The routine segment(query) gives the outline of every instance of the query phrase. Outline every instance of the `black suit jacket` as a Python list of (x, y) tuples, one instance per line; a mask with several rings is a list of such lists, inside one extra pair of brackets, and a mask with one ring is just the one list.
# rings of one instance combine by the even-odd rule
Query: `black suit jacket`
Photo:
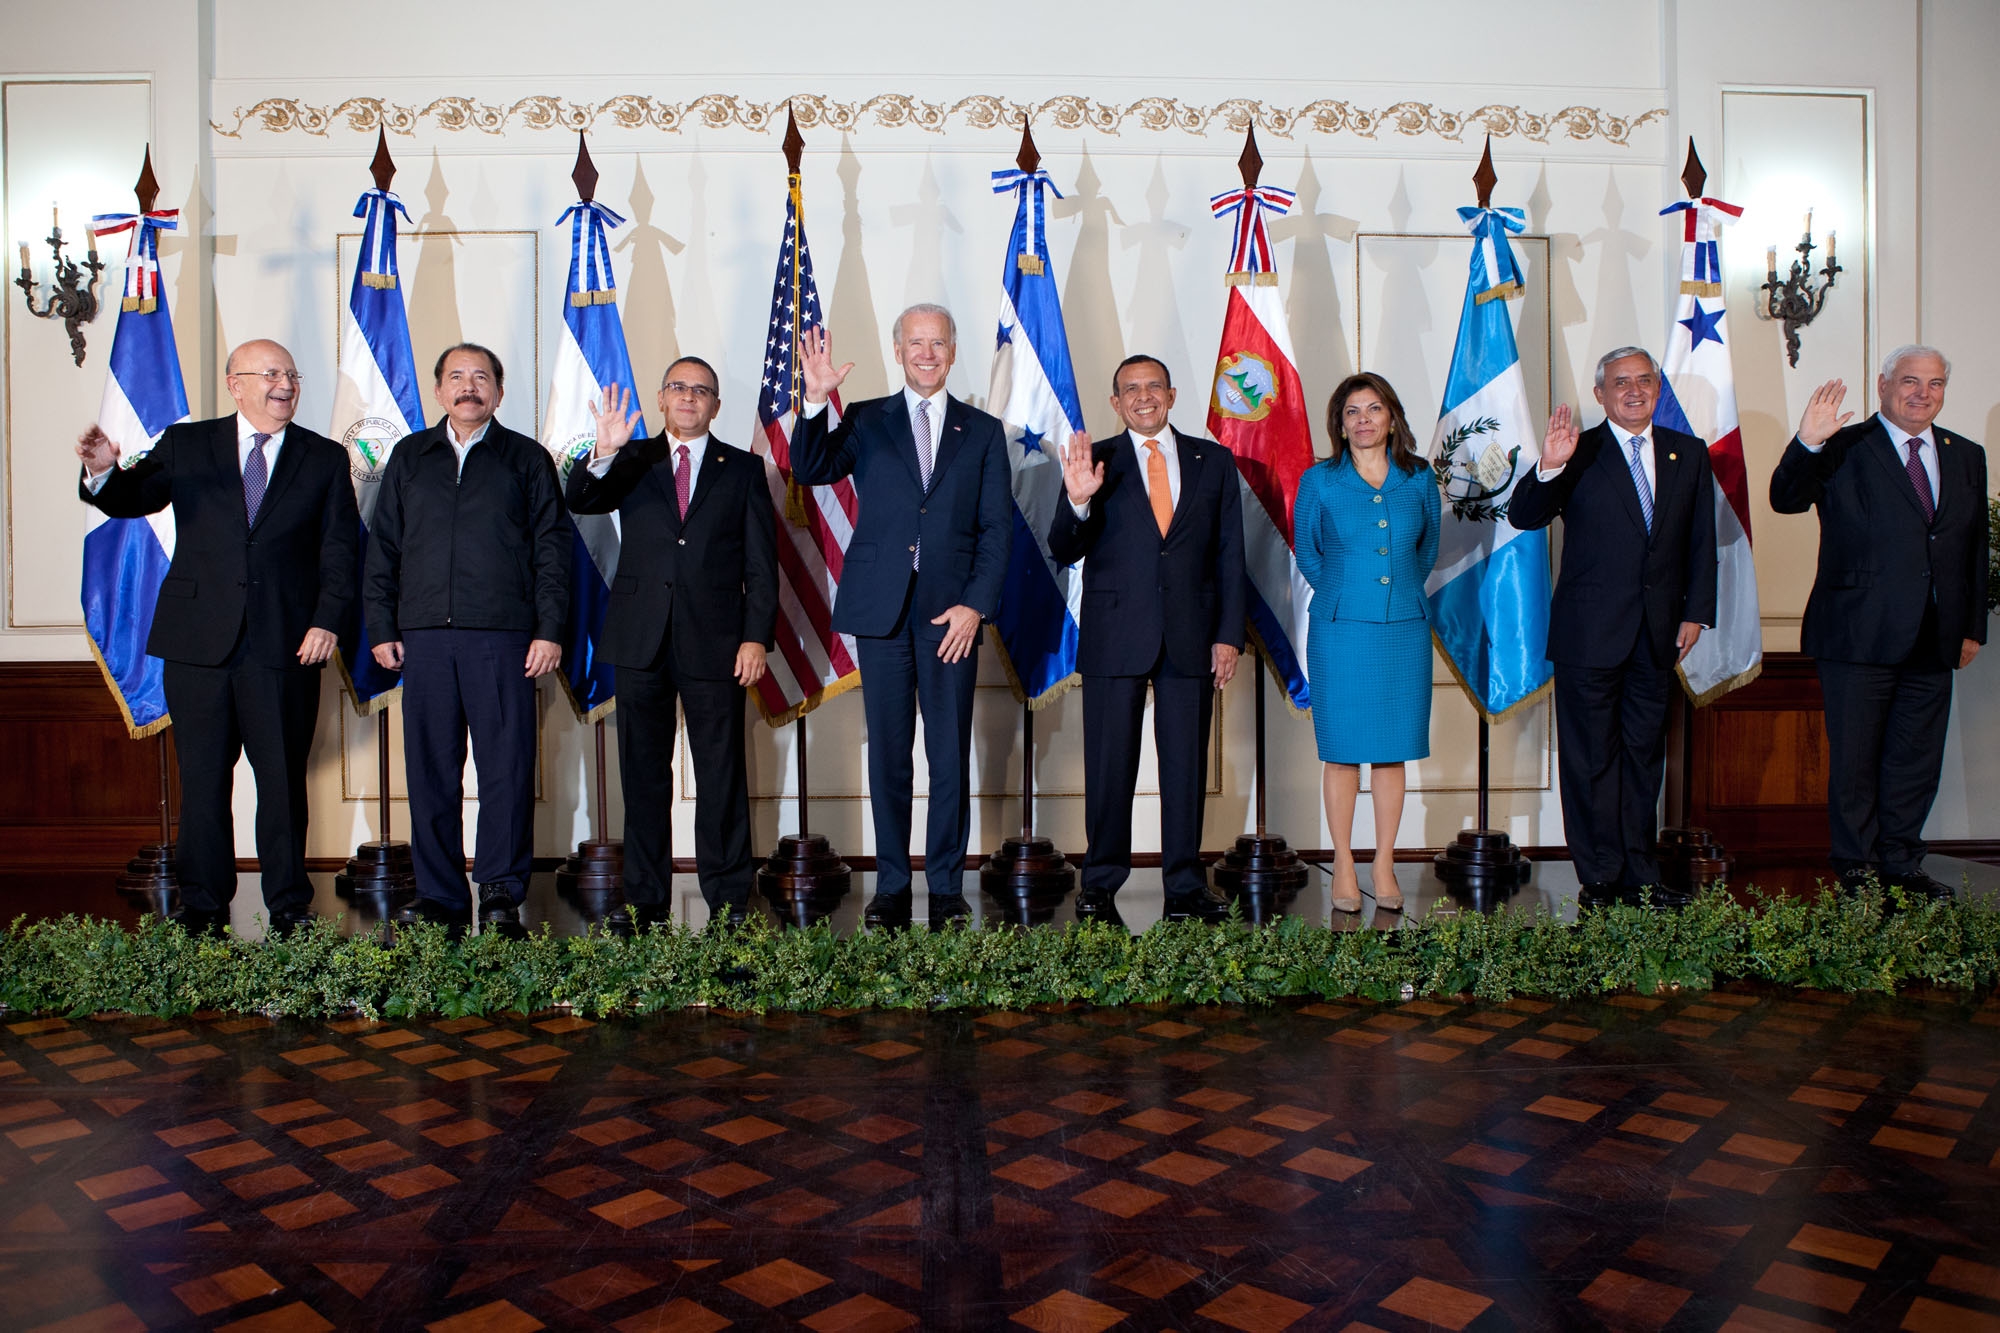
[(1821, 523), (1816, 579), (1804, 613), (1801, 649), (1816, 658), (1882, 665), (1901, 663), (1912, 652), (1927, 607), (1935, 599), (1940, 660), (1956, 664), (1962, 641), (1986, 642), (1988, 569), (1987, 474), (1984, 450), (1978, 444), (1934, 425), (1940, 474), (1933, 521), (1926, 524), (1913, 486), (1878, 415), (1835, 432), (1815, 454), (1794, 437), (1772, 475), (1769, 500), (1778, 513), (1798, 513), (1817, 505)]
[(630, 443), (616, 455), (602, 478), (591, 475), (587, 460), (578, 460), (569, 471), (564, 495), (573, 514), (621, 513), (620, 547), (599, 651), (616, 666), (645, 669), (654, 666), (665, 638), (675, 671), (695, 679), (731, 678), (738, 645), (749, 641), (772, 647), (777, 605), (777, 576), (773, 508), (762, 459), (709, 437), (685, 519), (680, 516), (674, 480), (673, 440), (660, 437)]
[[(803, 484), (826, 485), (852, 475), (860, 504), (832, 612), (834, 631), (877, 638), (894, 632), (907, 600), (912, 624), (922, 625), (956, 605), (968, 605), (988, 621), (996, 610), (1007, 565), (1012, 524), (1011, 472), (1003, 430), (997, 419), (952, 397), (936, 439), (929, 489), (922, 488), (905, 395), (901, 392), (851, 405), (837, 427), (827, 429), (828, 412), (798, 419), (790, 447), (794, 478)], [(922, 569), (913, 573), (910, 564), (921, 539)]]
[(115, 468), (94, 495), (80, 483), (80, 497), (114, 518), (139, 518), (173, 506), (176, 536), (174, 556), (161, 588), (146, 651), (165, 660), (210, 667), (226, 662), (241, 637), (247, 660), (266, 667), (298, 667), (299, 645), (311, 627), (338, 633), (355, 597), (359, 523), (345, 450), (330, 440), (292, 422), (287, 428), (254, 526), (247, 519), (238, 449), (238, 417), (231, 416), (170, 426), (150, 452), (128, 468)]
[(1078, 518), (1065, 493), (1058, 500), (1048, 536), (1052, 556), (1065, 566), (1085, 559), (1078, 663), (1082, 675), (1146, 675), (1163, 651), (1181, 675), (1207, 675), (1214, 643), (1241, 648), (1244, 639), (1246, 584), (1239, 480), (1231, 452), (1215, 441), (1173, 433), (1181, 474), (1180, 498), (1163, 539), (1143, 483), (1136, 444), (1129, 431), (1092, 445), (1093, 461), (1105, 464), (1104, 482), (1092, 500), (1088, 518)]
[(1677, 658), (1676, 634), (1683, 621), (1713, 626), (1716, 610), (1717, 567), (1713, 476), (1707, 449), (1700, 439), (1657, 425), (1653, 427), (1655, 518), (1649, 534), (1620, 437), (1607, 422), (1582, 433), (1573, 456), (1558, 476), (1543, 484), (1531, 470), (1513, 492), (1507, 516), (1517, 529), (1544, 528), (1560, 514), (1565, 521), (1559, 578), (1552, 597), (1547, 652), (1549, 660), (1582, 667), (1609, 667), (1624, 662), (1643, 632), (1658, 662), (1671, 665)]

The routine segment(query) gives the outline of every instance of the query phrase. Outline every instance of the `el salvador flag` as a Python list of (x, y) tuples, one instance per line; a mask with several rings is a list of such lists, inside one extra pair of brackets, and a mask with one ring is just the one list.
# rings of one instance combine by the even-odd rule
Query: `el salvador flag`
[[(340, 360), (330, 434), (347, 449), (360, 519), (362, 559), (356, 560), (357, 580), (365, 564), (368, 530), (383, 470), (395, 445), (405, 436), (425, 429), (425, 422), (405, 306), (398, 279), (396, 215), (409, 216), (394, 193), (374, 188), (361, 195), (353, 216), (365, 218), (363, 237), (341, 331)], [(400, 673), (379, 666), (371, 654), (358, 585), (351, 622), (341, 634), (344, 680), (357, 712), (366, 715), (385, 703), (400, 683)]]
[[(176, 545), (172, 507), (142, 519), (111, 519), (92, 507), (84, 544), (81, 596), (85, 625), (95, 654), (134, 738), (152, 735), (170, 724), (163, 688), (163, 663), (144, 651), (161, 587)], [(164, 288), (158, 282), (157, 231), (176, 228), (174, 211), (136, 215), (99, 215), (91, 225), (100, 237), (130, 228), (133, 234), (123, 301), (113, 338), (97, 425), (118, 448), (122, 467), (146, 455), (168, 427), (190, 416)]]
[(1017, 213), (1003, 265), (999, 325), (988, 400), (1006, 428), (1015, 512), (1009, 564), (995, 620), (1003, 662), (1018, 697), (1034, 709), (1043, 706), (1075, 682), (1083, 566), (1059, 566), (1048, 552), (1047, 535), (1057, 504), (1065, 502), (1061, 455), (1071, 433), (1083, 431), (1083, 417), (1045, 234), (1045, 192), (1061, 197), (1044, 171), (994, 171), (994, 193), (1017, 193)]
[[(636, 407), (639, 397), (617, 306), (606, 231), (625, 220), (595, 200), (579, 200), (557, 219), (572, 225), (572, 243), (563, 332), (556, 347), (541, 442), (552, 452), (560, 478), (566, 483), (571, 466), (584, 466), (597, 441), (592, 403), (606, 387), (628, 390)], [(621, 532), (618, 515), (574, 515), (576, 549), (572, 561), (570, 619), (564, 642), (565, 680), (574, 708), (587, 723), (600, 720), (613, 710), (613, 669), (596, 655), (619, 553)], [(636, 441), (648, 436), (642, 419), (632, 437)]]
[(1547, 533), (1517, 530), (1505, 516), (1516, 481), (1537, 466), (1540, 454), (1507, 300), (1521, 291), (1520, 271), (1507, 237), (1526, 228), (1522, 209), (1460, 208), (1459, 215), (1475, 239), (1459, 329), (1430, 458), (1444, 491), (1445, 513), (1437, 563), (1426, 585), (1435, 638), (1463, 688), (1489, 723), (1536, 697), (1553, 676), (1545, 655), (1550, 594)]

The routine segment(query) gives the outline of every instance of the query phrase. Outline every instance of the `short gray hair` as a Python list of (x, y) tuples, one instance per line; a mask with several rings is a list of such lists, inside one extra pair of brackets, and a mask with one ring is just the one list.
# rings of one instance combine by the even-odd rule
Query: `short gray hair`
[(1642, 356), (1647, 359), (1656, 378), (1660, 373), (1659, 363), (1646, 348), (1634, 346), (1626, 346), (1614, 349), (1601, 357), (1596, 366), (1594, 377), (1594, 388), (1601, 390), (1604, 384), (1606, 367), (1611, 363), (1634, 356)]
[(904, 320), (911, 315), (929, 315), (941, 317), (946, 323), (950, 342), (955, 348), (956, 340), (956, 323), (950, 311), (944, 306), (933, 303), (918, 303), (908, 307), (898, 315), (892, 325), (892, 344), (900, 344)]
[(1880, 374), (1883, 379), (1891, 379), (1903, 361), (1917, 357), (1934, 357), (1943, 365), (1947, 382), (1951, 373), (1951, 361), (1937, 348), (1923, 344), (1904, 344), (1889, 352), (1882, 363)]

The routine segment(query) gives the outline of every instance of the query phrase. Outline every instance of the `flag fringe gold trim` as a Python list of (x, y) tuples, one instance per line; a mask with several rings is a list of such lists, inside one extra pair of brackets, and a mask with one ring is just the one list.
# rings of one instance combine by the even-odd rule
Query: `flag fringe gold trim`
[(1032, 711), (1038, 712), (1052, 705), (1064, 695), (1082, 683), (1082, 675), (1074, 672), (1055, 683), (1040, 695), (1030, 698), (1007, 653), (997, 626), (987, 624), (986, 630), (1014, 697)]
[(398, 285), (397, 275), (392, 274), (368, 272), (364, 271), (360, 276), (365, 287), (376, 289), (396, 289)]
[(767, 725), (775, 730), (815, 710), (827, 702), (859, 686), (862, 680), (858, 669), (817, 690), (800, 703), (775, 715), (768, 712), (763, 705), (762, 697), (754, 688), (750, 690), (750, 696)]
[(158, 306), (155, 298), (143, 298), (129, 296), (122, 298), (120, 310), (145, 314), (154, 312)]
[(144, 739), (155, 735), (171, 726), (171, 714), (164, 715), (152, 723), (142, 726), (136, 725), (126, 700), (116, 683), (115, 679), (95, 640), (86, 633), (86, 639), (90, 645), (92, 656), (99, 668), (108, 689), (117, 703), (131, 739)]
[(1461, 672), (1457, 664), (1443, 647), (1434, 629), (1432, 635), (1434, 647), (1477, 714), (1490, 725), (1497, 725), (1511, 718), (1551, 693), (1553, 685), (1553, 677), (1535, 690), (1499, 713), (1488, 712)]
[(1679, 289), (1680, 293), (1704, 298), (1720, 298), (1723, 294), (1722, 284), (1714, 282), (1701, 282), (1689, 280), (1681, 283)]
[(1242, 286), (1246, 285), (1263, 286), (1278, 286), (1278, 275), (1274, 272), (1233, 272), (1225, 275), (1224, 281), (1226, 286)]
[(1036, 276), (1044, 275), (1045, 269), (1043, 261), (1036, 255), (1023, 252), (1017, 255), (1016, 262), (1018, 270), (1025, 274)]
[(1505, 300), (1516, 299), (1524, 295), (1519, 282), (1509, 281), (1475, 295), (1475, 304), (1483, 304), (1493, 300)]
[(1759, 660), (1748, 669), (1722, 682), (1699, 694), (1694, 693), (1688, 683), (1684, 667), (1677, 667), (1677, 674), (1695, 709), (1706, 707), (1728, 694), (1753, 682), (1761, 676), (1762, 660), (1761, 653)]
[(357, 717), (365, 718), (371, 716), (390, 704), (399, 702), (402, 688), (400, 684), (368, 701), (361, 700), (343, 652), (337, 649), (334, 655), (333, 660), (351, 707)]
[[(1265, 642), (1254, 626), (1246, 623), (1246, 639), (1256, 645), (1259, 658), (1277, 686), (1281, 699), (1294, 717), (1310, 717), (1310, 708), (1300, 708), (1292, 701), (1287, 684), (1277, 670), (1273, 659)], [(1308, 687), (1310, 691), (1310, 682), (1308, 678)]]

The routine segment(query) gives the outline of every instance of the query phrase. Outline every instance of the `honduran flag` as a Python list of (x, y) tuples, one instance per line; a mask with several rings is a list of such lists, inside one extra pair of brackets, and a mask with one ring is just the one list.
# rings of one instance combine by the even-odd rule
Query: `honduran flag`
[[(365, 219), (363, 236), (340, 334), (340, 354), (330, 432), (347, 450), (361, 528), (360, 551), (365, 558), (369, 526), (380, 483), (391, 452), (404, 436), (423, 430), (426, 425), (398, 269), (396, 215), (409, 216), (397, 197), (385, 189), (370, 189), (359, 198), (353, 216)], [(364, 716), (391, 701), (401, 673), (381, 666), (372, 656), (358, 585), (350, 621), (341, 634), (341, 658), (344, 681), (356, 712)], [(356, 559), (357, 581), (366, 560)]]
[[(142, 519), (112, 519), (91, 507), (84, 543), (81, 595), (84, 622), (94, 653), (134, 738), (151, 735), (170, 725), (163, 687), (163, 663), (144, 651), (161, 587), (175, 548), (175, 524), (171, 507)], [(177, 228), (177, 209), (138, 214), (98, 215), (91, 226), (98, 236), (133, 232), (120, 311), (114, 333), (97, 425), (119, 450), (119, 467), (129, 467), (148, 452), (168, 427), (190, 416), (168, 308), (159, 273), (157, 232)]]
[(1525, 230), (1523, 210), (1467, 207), (1457, 211), (1474, 238), (1458, 334), (1429, 461), (1442, 487), (1445, 510), (1437, 563), (1426, 584), (1435, 639), (1464, 690), (1486, 720), (1493, 723), (1539, 695), (1553, 677), (1545, 654), (1550, 600), (1549, 550), (1546, 531), (1519, 531), (1508, 521), (1507, 510), (1517, 481), (1537, 466), (1541, 450), (1529, 406), (1508, 300), (1521, 292), (1520, 272), (1507, 235)]
[[(556, 347), (541, 435), (564, 483), (572, 466), (585, 466), (597, 442), (592, 404), (606, 387), (629, 391), (635, 406), (640, 401), (618, 310), (606, 231), (625, 220), (595, 200), (578, 200), (557, 219), (573, 226), (563, 330)], [(620, 519), (615, 515), (574, 515), (576, 549), (572, 561), (569, 620), (564, 639), (564, 680), (574, 708), (583, 720), (594, 723), (613, 712), (613, 668), (596, 656), (620, 549)], [(632, 439), (643, 440), (647, 434), (642, 417)]]
[(1003, 663), (1017, 696), (1032, 708), (1042, 707), (1075, 682), (1083, 566), (1059, 566), (1048, 550), (1047, 537), (1057, 504), (1066, 503), (1061, 457), (1071, 435), (1085, 426), (1045, 233), (1045, 194), (1059, 195), (1045, 171), (1010, 169), (992, 174), (994, 192), (1017, 195), (1017, 212), (1003, 267), (997, 347), (992, 367), (989, 403), (1003, 424), (1008, 443), (1014, 505), (1009, 565), (994, 622)]
[(1283, 216), (1294, 202), (1294, 192), (1267, 186), (1243, 187), (1211, 198), (1214, 216), (1231, 220), (1234, 231), (1229, 268), (1227, 304), (1207, 417), (1208, 431), (1234, 455), (1243, 492), (1242, 505), (1250, 625), (1293, 706), (1303, 711), (1312, 703), (1301, 651), (1307, 637), (1310, 591), (1294, 560), (1292, 513), (1299, 479), (1314, 458), (1303, 393), (1288, 333), (1264, 214)]
[(1752, 551), (1749, 494), (1726, 329), (1726, 314), (1719, 260), (1719, 229), (1741, 215), (1741, 207), (1703, 196), (1669, 205), (1661, 215), (1681, 212), (1684, 218), (1678, 308), (1669, 332), (1661, 393), (1653, 421), (1707, 441), (1716, 490), (1717, 590), (1716, 622), (1679, 664), (1681, 679), (1698, 707), (1753, 681), (1761, 671), (1762, 641), (1760, 606)]

